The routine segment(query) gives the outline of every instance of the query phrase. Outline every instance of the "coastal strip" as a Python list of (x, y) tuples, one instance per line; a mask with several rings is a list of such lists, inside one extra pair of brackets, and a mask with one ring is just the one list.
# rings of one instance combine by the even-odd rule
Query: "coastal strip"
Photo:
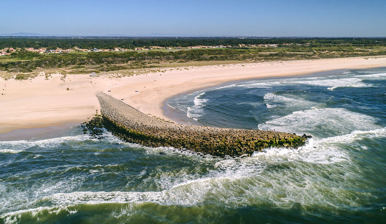
[(342, 58), (288, 61), (275, 61), (255, 63), (194, 67), (178, 70), (173, 70), (162, 73), (152, 73), (130, 77), (130, 81), (114, 88), (108, 93), (118, 99), (122, 99), (126, 103), (146, 114), (150, 114), (166, 120), (172, 120), (173, 118), (167, 116), (164, 109), (168, 99), (177, 95), (192, 92), (196, 90), (217, 86), (229, 82), (253, 79), (286, 77), (304, 75), (309, 75), (315, 73), (346, 69), (365, 69), (386, 66), (386, 56), (381, 56), (377, 57), (362, 57)]
[(174, 119), (167, 116), (164, 110), (167, 99), (176, 95), (239, 80), (294, 76), (341, 69), (360, 69), (386, 66), (386, 56), (378, 56), (376, 57), (360, 57), (306, 60), (284, 61), (275, 61), (252, 63), (175, 68), (162, 72), (157, 72), (125, 77), (116, 77), (110, 74), (102, 74), (95, 77), (88, 74), (73, 74), (65, 76), (65, 74), (53, 74), (39, 75), (33, 79), (26, 80), (4, 79), (0, 78), (0, 134), (16, 130), (31, 128), (41, 128), (62, 125), (69, 123), (80, 123), (92, 117), (99, 108), (99, 104), (95, 94), (100, 91), (108, 93), (115, 98), (119, 99), (145, 114), (150, 114), (165, 120)]
[(307, 136), (299, 136), (292, 134), (280, 132), (256, 130), (221, 128), (179, 124), (161, 119), (156, 117), (149, 116), (139, 111), (127, 104), (104, 93), (98, 93), (97, 97), (99, 101), (104, 127), (110, 131), (115, 135), (127, 141), (151, 147), (172, 147), (191, 150), (202, 153), (217, 156), (233, 156), (250, 155), (254, 152), (270, 147), (297, 147), (302, 145), (306, 142)]

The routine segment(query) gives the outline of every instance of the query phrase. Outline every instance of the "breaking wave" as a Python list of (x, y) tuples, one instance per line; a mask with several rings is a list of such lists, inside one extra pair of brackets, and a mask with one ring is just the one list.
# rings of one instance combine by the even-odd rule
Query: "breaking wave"
[[(331, 220), (351, 220), (352, 216), (364, 216), (370, 212), (375, 217), (379, 217), (379, 213), (385, 207), (383, 187), (379, 180), (386, 178), (383, 171), (386, 130), (384, 118), (384, 105), (372, 105), (371, 101), (382, 104), (383, 94), (362, 94), (357, 88), (366, 87), (382, 93), (382, 83), (375, 85), (372, 80), (383, 80), (386, 73), (346, 71), (342, 76), (303, 77), (250, 81), (228, 85), (192, 94), (189, 103), (179, 105), (191, 119), (209, 121), (213, 118), (226, 120), (228, 125), (238, 122), (255, 128), (313, 135), (305, 145), (297, 149), (285, 148), (271, 148), (255, 153), (251, 157), (222, 158), (169, 147), (154, 148), (123, 142), (106, 131), (102, 139), (94, 139), (84, 134), (33, 141), (0, 141), (0, 214), (0, 222), (9, 223), (32, 222), (70, 222), (67, 218), (74, 217), (73, 222), (83, 219), (92, 222), (116, 222), (127, 223), (133, 216), (139, 220), (182, 223), (188, 221), (169, 216), (173, 214), (180, 217), (196, 217), (202, 222), (211, 222), (204, 218), (212, 213), (224, 220), (249, 216), (256, 222), (255, 215), (260, 213), (267, 218), (264, 222), (275, 222), (277, 216), (286, 221), (306, 215), (305, 222), (313, 222), (315, 217), (331, 216)], [(216, 97), (221, 97), (221, 105), (216, 108)], [(101, 220), (89, 220), (90, 216), (94, 216)], [(150, 219), (148, 214), (155, 216), (160, 219)], [(225, 115), (220, 113), (223, 109), (227, 110)]]
[(333, 136), (350, 133), (355, 130), (370, 130), (379, 128), (379, 126), (375, 124), (376, 120), (373, 117), (358, 113), (349, 111), (347, 109), (339, 108), (314, 108), (306, 110), (297, 111), (285, 116), (274, 119), (258, 125), (258, 128), (264, 130), (273, 130), (285, 132), (293, 132), (300, 134), (304, 133), (311, 134), (317, 137), (324, 137)]
[(297, 107), (301, 106), (302, 107), (312, 107), (318, 105), (318, 103), (312, 102), (299, 97), (300, 98), (297, 98), (293, 96), (288, 96), (278, 95), (270, 92), (264, 95), (264, 101), (268, 109), (269, 108), (274, 108), (279, 104), (284, 104), (284, 106), (289, 107)]
[(201, 117), (202, 114), (204, 110), (203, 108), (208, 101), (208, 99), (202, 98), (205, 94), (205, 92), (203, 92), (194, 97), (193, 103), (195, 104), (192, 106), (187, 107), (187, 117), (197, 121), (199, 117)]

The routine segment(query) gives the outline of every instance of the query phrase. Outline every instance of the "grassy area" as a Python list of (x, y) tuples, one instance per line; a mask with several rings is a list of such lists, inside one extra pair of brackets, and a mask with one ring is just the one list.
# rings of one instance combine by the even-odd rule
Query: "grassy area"
[(266, 47), (241, 47), (188, 49), (190, 48), (176, 48), (145, 50), (130, 50), (123, 52), (82, 52), (51, 54), (39, 54), (20, 49), (8, 56), (0, 56), (0, 75), (3, 77), (15, 77), (20, 73), (19, 77), (25, 77), (34, 76), (42, 71), (51, 72), (58, 72), (68, 74), (107, 73), (111, 73), (123, 76), (143, 73), (153, 71), (160, 72), (168, 68), (173, 68), (193, 66), (247, 62), (255, 62), (281, 60), (291, 60), (348, 57), (386, 55), (386, 41), (380, 42), (372, 42), (365, 44), (353, 44), (353, 42), (335, 42), (332, 44), (307, 42), (302, 44), (295, 43), (278, 45)]

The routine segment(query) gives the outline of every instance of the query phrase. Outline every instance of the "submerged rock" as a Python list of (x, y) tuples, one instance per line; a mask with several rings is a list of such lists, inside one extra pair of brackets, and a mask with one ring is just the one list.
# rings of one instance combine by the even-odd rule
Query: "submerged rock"
[(179, 124), (167, 121), (154, 117), (148, 116), (123, 102), (103, 93), (98, 93), (97, 96), (101, 106), (102, 121), (105, 128), (110, 131), (115, 135), (127, 141), (153, 147), (170, 146), (177, 148), (182, 148), (216, 156), (240, 156), (245, 154), (250, 155), (256, 151), (260, 151), (264, 148), (273, 147), (297, 147), (304, 144), (308, 136), (298, 136), (294, 134), (279, 132), (256, 130), (221, 128)]
[(82, 123), (81, 126), (82, 129), (84, 134), (88, 133), (93, 137), (97, 138), (101, 138), (102, 135), (104, 130), (103, 119), (104, 118), (100, 115), (95, 115), (90, 121)]

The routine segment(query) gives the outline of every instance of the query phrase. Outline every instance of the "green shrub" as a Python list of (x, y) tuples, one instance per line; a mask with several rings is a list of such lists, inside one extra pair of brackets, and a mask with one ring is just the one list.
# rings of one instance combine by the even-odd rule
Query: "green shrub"
[(26, 80), (30, 77), (26, 74), (17, 74), (15, 78), (17, 80)]

